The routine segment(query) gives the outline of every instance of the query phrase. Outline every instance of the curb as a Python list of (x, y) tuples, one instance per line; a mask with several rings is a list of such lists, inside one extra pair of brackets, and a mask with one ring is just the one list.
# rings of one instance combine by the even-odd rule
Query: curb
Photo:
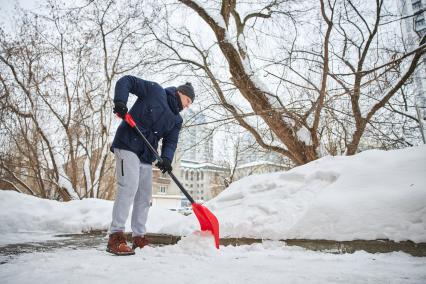
[[(385, 239), (377, 240), (364, 240), (342, 241), (315, 239), (281, 239), (280, 242), (287, 246), (295, 246), (304, 248), (308, 250), (316, 251), (320, 251), (339, 254), (348, 253), (353, 253), (359, 251), (365, 251), (369, 253), (379, 253), (402, 252), (418, 257), (426, 257), (426, 243), (417, 243), (410, 241), (405, 241), (397, 242)], [(182, 237), (168, 234), (163, 234), (147, 233), (145, 236), (151, 244), (160, 246), (163, 245), (175, 245)], [(235, 238), (229, 237), (220, 239), (220, 245), (225, 246), (233, 245), (232, 246), (248, 245), (270, 241), (278, 241), (276, 240), (251, 238)], [(74, 235), (74, 236), (91, 235), (93, 236), (106, 235), (106, 231), (97, 230)], [(127, 240), (131, 241), (131, 233), (126, 233)], [(65, 236), (73, 236), (73, 234), (69, 235), (62, 235)]]

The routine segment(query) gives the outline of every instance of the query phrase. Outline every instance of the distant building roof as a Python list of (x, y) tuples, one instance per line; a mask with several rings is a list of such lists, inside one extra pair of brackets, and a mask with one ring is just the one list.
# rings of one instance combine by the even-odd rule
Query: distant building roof
[(223, 171), (227, 170), (227, 168), (219, 165), (214, 164), (210, 162), (200, 162), (188, 160), (181, 160), (181, 168), (201, 169), (214, 170), (219, 171)]
[(257, 161), (255, 162), (245, 163), (236, 167), (236, 169), (239, 169), (251, 167), (264, 166), (266, 165), (275, 166), (279, 167), (286, 168), (286, 166), (281, 164), (276, 163), (269, 161)]

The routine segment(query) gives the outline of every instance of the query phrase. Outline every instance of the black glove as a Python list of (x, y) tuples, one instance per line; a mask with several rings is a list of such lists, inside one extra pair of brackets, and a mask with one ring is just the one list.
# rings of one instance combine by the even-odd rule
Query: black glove
[(167, 158), (162, 158), (162, 162), (158, 162), (156, 165), (162, 172), (163, 173), (168, 172), (172, 172), (172, 170), (171, 161)]
[(116, 101), (118, 102), (114, 102), (114, 104), (113, 113), (117, 114), (119, 117), (124, 119), (125, 115), (128, 111), (128, 109), (125, 103), (124, 103), (120, 101)]

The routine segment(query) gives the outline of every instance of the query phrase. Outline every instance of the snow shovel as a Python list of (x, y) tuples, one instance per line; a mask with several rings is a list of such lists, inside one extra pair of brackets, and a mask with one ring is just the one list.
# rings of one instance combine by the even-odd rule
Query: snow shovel
[[(204, 206), (200, 204), (195, 202), (193, 198), (190, 195), (172, 172), (168, 171), (169, 176), (170, 176), (182, 192), (191, 203), (192, 209), (196, 216), (199, 221), (200, 225), (202, 231), (210, 231), (213, 235), (215, 239), (215, 245), (218, 250), (219, 248), (219, 225), (218, 221), (216, 217), (209, 209)], [(143, 134), (138, 127), (130, 114), (126, 112), (124, 119), (137, 133), (142, 139), (148, 148), (151, 150), (158, 162), (162, 162), (162, 159), (154, 148), (149, 142)]]

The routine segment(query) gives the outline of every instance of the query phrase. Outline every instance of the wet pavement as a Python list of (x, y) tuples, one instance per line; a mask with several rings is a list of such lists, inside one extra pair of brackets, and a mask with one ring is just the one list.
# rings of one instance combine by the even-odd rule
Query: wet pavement
[(65, 248), (72, 250), (77, 250), (83, 248), (95, 248), (99, 250), (105, 250), (107, 241), (107, 232), (89, 232), (91, 233), (77, 234), (73, 234), (55, 235), (53, 239), (44, 241), (12, 244), (0, 246), (0, 265), (7, 263), (21, 254), (39, 252), (43, 252), (52, 251), (56, 249)]
[[(108, 231), (92, 231), (79, 234), (66, 234), (54, 235), (52, 239), (47, 240), (21, 243), (15, 244), (11, 244), (0, 246), (0, 265), (7, 263), (21, 254), (39, 252), (46, 252), (64, 248), (71, 250), (77, 250), (86, 248), (95, 249), (101, 251), (105, 251), (108, 240)], [(170, 235), (149, 233), (145, 235), (151, 246), (155, 246), (172, 245), (177, 243), (182, 237)], [(131, 242), (131, 233), (126, 233), (127, 242)]]
[[(30, 242), (0, 246), (0, 265), (7, 263), (22, 254), (38, 252), (46, 252), (64, 248), (71, 250), (77, 250), (87, 248), (105, 251), (108, 238), (107, 231), (93, 231), (80, 234), (71, 234), (55, 235), (53, 239), (36, 242)], [(343, 242), (326, 240), (322, 240), (286, 239), (288, 240), (281, 240), (286, 246), (298, 246), (309, 250), (336, 253), (351, 253), (362, 250), (371, 253), (385, 253), (398, 251), (402, 251), (414, 256), (426, 257), (426, 243), (414, 243), (409, 241), (397, 242), (386, 240), (359, 240)], [(146, 236), (151, 246), (175, 245), (182, 237), (163, 234), (147, 234)], [(236, 246), (241, 245), (249, 245), (255, 243), (262, 243), (263, 239), (241, 238), (224, 238), (220, 240), (220, 244), (225, 246), (230, 245)], [(127, 233), (127, 239), (131, 242), (131, 233)]]

